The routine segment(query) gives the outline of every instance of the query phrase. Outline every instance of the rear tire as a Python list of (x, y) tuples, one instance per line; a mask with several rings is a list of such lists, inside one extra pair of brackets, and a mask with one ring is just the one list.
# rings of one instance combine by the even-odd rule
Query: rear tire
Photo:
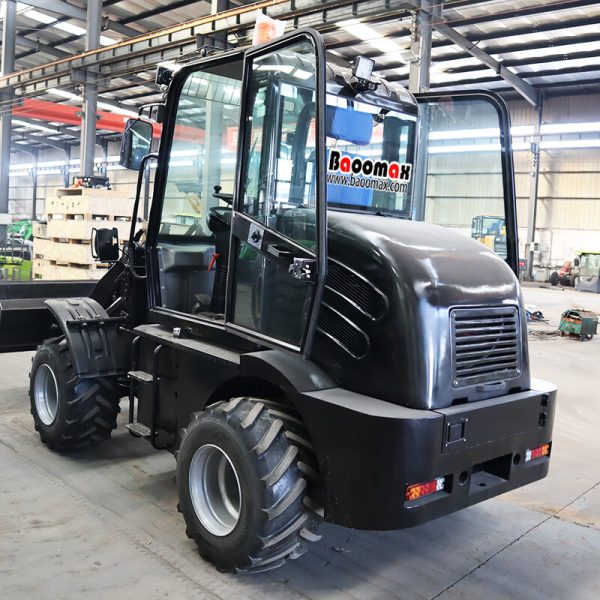
[(177, 457), (177, 482), (179, 494), (179, 508), (185, 520), (188, 536), (196, 542), (203, 557), (211, 561), (221, 570), (235, 572), (259, 572), (277, 568), (290, 558), (297, 558), (306, 551), (306, 543), (320, 539), (316, 532), (322, 518), (318, 496), (318, 472), (311, 446), (302, 423), (285, 408), (270, 402), (251, 398), (236, 398), (228, 402), (220, 402), (195, 415), (184, 433)]
[(38, 349), (33, 361), (30, 376), (30, 399), (35, 428), (40, 434), (41, 441), (53, 449), (67, 449), (78, 448), (108, 439), (116, 425), (116, 418), (119, 411), (119, 398), (118, 387), (112, 379), (106, 378), (81, 379), (75, 374), (72, 356), (68, 344), (64, 338), (55, 338), (44, 342)]

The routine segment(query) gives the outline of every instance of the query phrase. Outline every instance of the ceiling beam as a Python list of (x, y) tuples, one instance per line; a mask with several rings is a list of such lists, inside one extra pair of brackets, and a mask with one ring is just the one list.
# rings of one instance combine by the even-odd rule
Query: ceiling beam
[[(47, 54), (56, 58), (65, 58), (70, 56), (70, 54), (55, 47), (17, 34), (16, 39), (16, 44), (21, 47), (28, 48), (28, 49)], [(18, 55), (17, 58), (21, 58)]]
[[(402, 4), (409, 4), (417, 11), (425, 11), (433, 16), (432, 24), (434, 29), (498, 74), (503, 79), (507, 82), (529, 102), (532, 106), (537, 107), (539, 100), (539, 92), (532, 86), (511, 71), (500, 62), (493, 58), (474, 43), (448, 25), (446, 21), (435, 14), (435, 10), (427, 10), (422, 0), (411, 0)], [(574, 0), (564, 0), (564, 2), (571, 2)]]
[(434, 19), (433, 24), (434, 29), (449, 39), (455, 44), (460, 47), (479, 60), (485, 65), (497, 73), (501, 78), (505, 80), (533, 106), (537, 108), (539, 101), (539, 92), (531, 85), (526, 82), (497, 60), (493, 58), (474, 43), (469, 40), (444, 23)]
[(65, 151), (67, 147), (66, 143), (48, 139), (48, 138), (40, 136), (35, 136), (29, 133), (25, 132), (20, 132), (12, 136), (14, 142), (20, 139), (41, 144), (42, 145), (54, 148)]
[[(59, 15), (77, 19), (86, 23), (87, 15), (87, 10), (69, 3), (63, 0), (23, 0), (24, 3), (30, 6), (48, 11)], [(106, 17), (104, 20), (105, 27), (127, 37), (132, 37), (140, 35), (140, 31), (134, 29), (121, 24)]]

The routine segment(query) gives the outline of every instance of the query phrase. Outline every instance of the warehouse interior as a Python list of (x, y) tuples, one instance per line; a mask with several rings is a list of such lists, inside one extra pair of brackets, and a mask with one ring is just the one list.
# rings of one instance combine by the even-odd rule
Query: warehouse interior
[[(0, 571), (4, 595), (17, 598), (123, 598), (133, 593), (149, 598), (429, 599), (599, 598), (600, 594), (600, 478), (597, 412), (599, 396), (597, 317), (600, 309), (600, 3), (596, 0), (88, 0), (1, 0), (0, 5), (0, 277), (0, 449)], [(434, 99), (448, 120), (418, 140), (427, 155), (427, 171), (413, 177), (415, 188), (426, 189), (424, 209), (407, 216), (480, 241), (518, 267), (525, 346), (519, 353), (535, 380), (548, 380), (558, 387), (553, 440), (542, 440), (551, 459), (548, 477), (414, 527), (382, 532), (340, 526), (343, 519), (324, 524), (309, 552), (279, 568), (252, 575), (226, 573), (201, 556), (180, 515), (176, 468), (171, 452), (159, 452), (136, 438), (149, 436), (124, 427), (131, 422), (134, 392), (123, 391), (117, 428), (108, 442), (76, 450), (51, 452), (38, 438), (30, 413), (29, 376), (37, 345), (12, 340), (38, 320), (21, 308), (39, 308), (45, 297), (19, 301), (24, 286), (70, 282), (73, 297), (86, 296), (88, 285), (111, 271), (93, 258), (89, 240), (99, 226), (118, 230), (117, 255), (136, 224), (145, 229), (155, 198), (169, 198), (175, 226), (181, 234), (206, 218), (198, 203), (215, 186), (205, 165), (203, 189), (181, 185), (196, 173), (205, 139), (216, 121), (230, 122), (222, 139), (217, 196), (235, 195), (240, 181), (236, 115), (197, 108), (189, 91), (187, 120), (178, 121), (180, 139), (169, 138), (168, 122), (146, 113), (155, 126), (149, 142), (154, 153), (172, 141), (167, 189), (158, 154), (143, 163), (141, 174), (122, 165), (122, 135), (128, 123), (147, 105), (166, 102), (170, 79), (156, 83), (157, 67), (173, 77), (201, 59), (252, 47), (260, 12), (279, 23), (286, 34), (308, 27), (320, 33), (331, 65), (353, 65), (359, 56), (374, 61), (373, 78)], [(463, 114), (451, 98), (479, 91), (496, 93), (509, 109), (510, 133), (499, 127), (497, 115), (475, 108)], [(509, 250), (513, 224), (506, 208), (506, 148), (511, 148), (514, 167), (515, 252)], [(481, 299), (490, 291), (494, 276), (461, 262), (464, 289), (481, 277)], [(428, 335), (444, 338), (437, 314), (399, 309), (411, 327), (427, 314), (435, 324)], [(427, 265), (430, 282), (418, 292), (425, 298), (431, 286), (444, 290), (443, 271)], [(93, 223), (64, 207), (80, 198), (93, 207)], [(104, 316), (91, 313), (79, 320), (121, 323), (111, 303)], [(475, 234), (476, 219), (501, 221), (492, 233)], [(142, 275), (132, 267), (133, 287), (153, 275), (145, 262)], [(248, 90), (237, 88), (229, 92), (244, 109)], [(399, 356), (401, 350), (372, 343), (373, 350)], [(210, 303), (211, 314), (224, 312), (195, 293), (193, 305)], [(221, 252), (214, 247), (207, 253), (208, 272)], [(182, 312), (178, 295), (177, 302), (163, 299), (162, 307)], [(376, 468), (359, 487), (377, 486)], [(201, 142), (194, 135), (194, 119), (203, 119)], [(297, 349), (294, 343), (269, 344), (259, 348)], [(363, 386), (376, 388), (379, 370)], [(180, 338), (183, 325), (173, 323), (173, 337)], [(307, 312), (308, 301), (295, 305), (297, 314)], [(231, 352), (229, 348), (212, 361), (217, 365)], [(382, 266), (387, 250), (372, 256)], [(444, 413), (461, 410), (462, 399)], [(251, 389), (232, 396), (256, 396)], [(332, 370), (346, 364), (331, 359)], [(494, 397), (486, 387), (484, 403)], [(346, 461), (361, 454), (353, 448)]]

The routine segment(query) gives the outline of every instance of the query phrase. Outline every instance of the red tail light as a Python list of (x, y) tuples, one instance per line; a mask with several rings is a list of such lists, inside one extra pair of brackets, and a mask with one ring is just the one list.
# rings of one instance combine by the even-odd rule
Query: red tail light
[(407, 487), (406, 492), (406, 501), (413, 501), (436, 492), (444, 489), (445, 479), (443, 476), (426, 483), (414, 484)]
[(550, 444), (548, 443), (533, 449), (526, 450), (525, 457), (525, 462), (529, 462), (536, 459), (546, 456), (550, 455)]

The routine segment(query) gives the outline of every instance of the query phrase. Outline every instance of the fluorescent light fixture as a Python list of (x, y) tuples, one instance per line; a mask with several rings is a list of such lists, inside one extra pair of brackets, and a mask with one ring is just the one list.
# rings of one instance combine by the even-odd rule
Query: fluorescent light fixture
[(49, 24), (54, 23), (57, 19), (49, 15), (42, 13), (34, 9), (23, 11), (22, 15), (30, 19), (37, 21), (44, 24)]
[(540, 148), (544, 150), (559, 149), (566, 149), (573, 148), (571, 149), (586, 148), (600, 148), (600, 139), (585, 139), (583, 140), (570, 140), (548, 141), (544, 141), (540, 142)]
[(583, 122), (581, 123), (545, 124), (541, 126), (541, 133), (547, 135), (573, 133), (596, 133), (600, 132), (600, 122)]
[[(399, 54), (405, 51), (407, 48), (386, 37), (374, 29), (357, 19), (350, 19), (342, 21), (336, 23), (336, 26), (343, 29), (362, 41), (379, 50), (384, 54)], [(401, 60), (403, 59), (399, 56)]]
[(74, 35), (81, 36), (86, 33), (86, 29), (83, 28), (68, 22), (60, 22), (53, 25), (53, 27)]
[(486, 128), (484, 129), (451, 130), (443, 131), (431, 131), (429, 135), (429, 140), (447, 140), (460, 139), (481, 138), (500, 137), (500, 128)]
[[(136, 118), (139, 115), (136, 111), (114, 106), (105, 102), (99, 101), (96, 105), (100, 108), (115, 113), (130, 117)], [(74, 100), (83, 103), (83, 97), (68, 91), (59, 89), (50, 89), (46, 92), (70, 100)]]
[(496, 144), (453, 145), (443, 146), (444, 145), (436, 146), (429, 146), (428, 150), (430, 154), (456, 153), (479, 152), (485, 152), (500, 151), (502, 146), (498, 143)]
[(55, 88), (47, 89), (47, 93), (61, 97), (71, 100), (75, 100), (82, 101), (82, 98), (76, 94), (69, 92), (65, 90)]
[(12, 121), (13, 125), (15, 125), (33, 129), (53, 133), (58, 133), (53, 129), (37, 123), (29, 122), (22, 121), (18, 119), (13, 119)]

